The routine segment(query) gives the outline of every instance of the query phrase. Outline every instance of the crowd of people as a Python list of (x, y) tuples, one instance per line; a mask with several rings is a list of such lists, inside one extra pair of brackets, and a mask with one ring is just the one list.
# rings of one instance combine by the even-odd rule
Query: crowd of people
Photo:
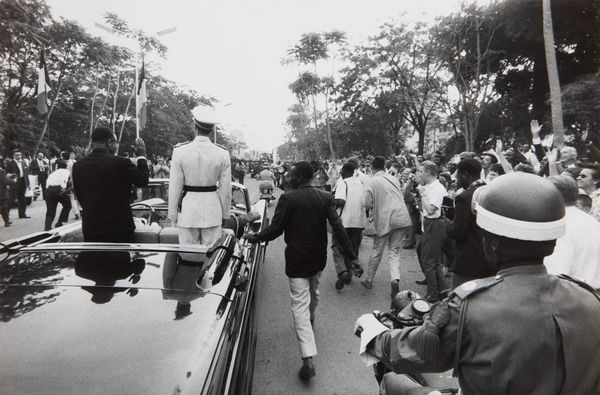
[[(337, 277), (335, 288), (341, 290), (357, 276), (367, 273), (361, 284), (368, 289), (373, 289), (373, 281), (387, 245), (392, 301), (399, 291), (401, 274), (400, 249), (415, 249), (425, 279), (417, 282), (428, 286), (424, 300), (437, 305), (453, 290), (478, 288), (478, 279), (491, 278), (507, 265), (544, 264), (543, 273), (562, 274), (581, 279), (590, 287), (600, 289), (600, 175), (598, 141), (586, 132), (578, 146), (564, 146), (559, 150), (541, 146), (540, 125), (534, 120), (531, 124), (532, 143), (504, 148), (501, 140), (495, 141), (494, 147), (479, 153), (463, 152), (445, 161), (439, 151), (425, 157), (407, 153), (389, 158), (377, 157), (364, 159), (353, 157), (339, 161), (286, 164), (277, 164), (285, 169), (282, 178), (289, 186), (279, 200), (271, 225), (260, 233), (245, 235), (252, 242), (271, 240), (284, 233), (286, 245), (286, 273), (290, 279), (290, 292), (295, 325), (303, 360), (299, 375), (305, 381), (316, 375), (312, 357), (317, 354), (312, 328), (319, 299), (319, 283), (324, 264), (327, 221), (331, 226), (331, 245)], [(477, 206), (477, 194), (486, 189), (500, 189), (501, 204), (516, 212), (515, 216), (494, 213), (497, 207)], [(364, 350), (393, 366), (389, 348), (383, 349), (383, 340), (374, 343), (364, 342)], [(364, 270), (358, 259), (363, 236), (373, 237), (373, 243)], [(542, 195), (553, 190), (554, 205), (545, 205)], [(543, 229), (557, 221), (564, 225), (560, 231)], [(500, 175), (515, 173), (514, 191), (511, 183)], [(538, 251), (536, 242), (551, 240)], [(366, 325), (372, 320), (372, 316), (359, 322)], [(445, 325), (436, 322), (436, 333)], [(397, 347), (406, 347), (394, 336)], [(486, 240), (493, 240), (497, 243), (486, 247)], [(540, 287), (547, 283), (545, 278), (539, 281)], [(338, 216), (330, 215), (332, 207)], [(340, 220), (345, 232), (340, 232)], [(470, 387), (478, 388), (476, 381)]]
[[(84, 241), (131, 242), (135, 227), (130, 206), (138, 187), (147, 186), (150, 178), (169, 179), (168, 199), (169, 217), (178, 230), (179, 243), (214, 245), (230, 222), (231, 181), (244, 182), (246, 173), (253, 173), (259, 181), (283, 189), (270, 224), (260, 232), (243, 235), (250, 242), (270, 241), (285, 233), (285, 271), (289, 279), (293, 318), (303, 360), (299, 375), (305, 381), (316, 375), (312, 359), (317, 353), (313, 330), (319, 298), (319, 282), (326, 263), (330, 232), (338, 292), (355, 277), (364, 277), (360, 283), (370, 291), (387, 246), (391, 300), (399, 293), (403, 269), (400, 260), (401, 249), (415, 249), (424, 279), (417, 282), (426, 285), (425, 300), (445, 309), (416, 333), (430, 332), (440, 337), (449, 320), (463, 330), (460, 323), (448, 318), (448, 311), (460, 317), (465, 301), (475, 289), (493, 287), (510, 267), (543, 264), (545, 269), (536, 269), (536, 273), (564, 274), (584, 281), (585, 287), (600, 289), (600, 138), (586, 131), (577, 144), (564, 146), (560, 150), (542, 146), (539, 123), (531, 121), (532, 144), (504, 147), (500, 139), (483, 152), (463, 152), (445, 160), (439, 151), (425, 157), (408, 152), (390, 157), (352, 157), (336, 161), (263, 164), (257, 169), (256, 164), (230, 158), (228, 151), (213, 144), (208, 137), (217, 122), (211, 110), (201, 105), (194, 110), (195, 140), (175, 146), (171, 158), (157, 156), (154, 161), (147, 158), (144, 142), (140, 138), (127, 157), (116, 156), (118, 142), (110, 129), (100, 127), (93, 130), (91, 150), (84, 158), (69, 152), (48, 160), (41, 152), (34, 158), (25, 158), (20, 150), (13, 151), (11, 159), (0, 161), (0, 206), (6, 227), (11, 224), (8, 213), (12, 202), (17, 202), (18, 217), (27, 219), (25, 193), (30, 187), (29, 174), (35, 175), (47, 207), (44, 229), (51, 230), (59, 203), (63, 206), (55, 227), (67, 223), (70, 211), (82, 212)], [(362, 351), (385, 361), (391, 353), (384, 348), (391, 343), (405, 344), (401, 335), (389, 334), (367, 317), (360, 317), (360, 326), (377, 326), (369, 340), (364, 336)], [(415, 346), (423, 367), (435, 369), (438, 357)], [(362, 265), (358, 258), (365, 236), (373, 239), (368, 261)], [(582, 295), (572, 290), (556, 290), (556, 295)], [(549, 283), (546, 277), (538, 278), (539, 288)], [(245, 219), (246, 223), (258, 217), (251, 213)], [(484, 277), (497, 280), (477, 283)]]

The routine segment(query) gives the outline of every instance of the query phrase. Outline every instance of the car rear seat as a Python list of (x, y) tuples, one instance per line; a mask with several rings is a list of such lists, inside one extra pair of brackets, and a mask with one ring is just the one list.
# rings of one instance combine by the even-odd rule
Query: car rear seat
[(178, 231), (176, 227), (164, 227), (166, 228), (162, 228), (159, 234), (159, 242), (162, 244), (179, 244), (178, 233)]
[(61, 241), (66, 242), (82, 242), (84, 241), (82, 229), (81, 225), (81, 221), (76, 222), (64, 225), (61, 227), (55, 229), (61, 236)]
[(146, 243), (155, 244), (159, 243), (159, 235), (161, 228), (157, 226), (137, 225), (133, 237), (133, 243)]

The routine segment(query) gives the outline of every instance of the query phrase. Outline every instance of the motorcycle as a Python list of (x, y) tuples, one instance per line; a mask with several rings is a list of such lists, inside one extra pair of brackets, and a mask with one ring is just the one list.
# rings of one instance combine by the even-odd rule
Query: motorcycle
[[(380, 394), (407, 395), (429, 395), (456, 394), (460, 391), (457, 379), (452, 377), (451, 372), (447, 374), (431, 373), (418, 373), (396, 374), (379, 361), (374, 366), (374, 375), (380, 387)], [(391, 311), (386, 313), (374, 309), (373, 314), (378, 321), (391, 329), (400, 329), (413, 326), (420, 326), (423, 322), (423, 318), (431, 309), (432, 305), (415, 292), (410, 290), (400, 291), (393, 299)], [(358, 327), (355, 333), (358, 338), (362, 335), (362, 328)]]
[(273, 195), (273, 191), (274, 187), (272, 183), (268, 181), (264, 181), (259, 184), (260, 197), (258, 198), (267, 200), (267, 205), (270, 205), (271, 200), (275, 200), (275, 196)]

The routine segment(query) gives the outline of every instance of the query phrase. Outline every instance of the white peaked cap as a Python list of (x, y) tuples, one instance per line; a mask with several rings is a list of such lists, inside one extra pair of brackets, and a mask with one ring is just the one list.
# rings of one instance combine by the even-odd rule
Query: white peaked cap
[(216, 109), (209, 105), (202, 104), (197, 106), (191, 111), (193, 117), (195, 121), (207, 124), (217, 124), (221, 121)]

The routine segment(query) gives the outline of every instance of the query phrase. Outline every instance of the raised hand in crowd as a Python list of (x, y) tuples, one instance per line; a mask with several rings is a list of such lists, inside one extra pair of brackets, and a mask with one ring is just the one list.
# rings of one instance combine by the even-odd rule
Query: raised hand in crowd
[(543, 124), (539, 124), (537, 120), (532, 120), (530, 123), (530, 128), (532, 136), (532, 140), (533, 138), (535, 140), (540, 138), (540, 132), (543, 126)]
[(135, 142), (135, 152), (138, 157), (141, 156), (146, 156), (146, 148), (144, 140), (140, 138), (137, 138)]

